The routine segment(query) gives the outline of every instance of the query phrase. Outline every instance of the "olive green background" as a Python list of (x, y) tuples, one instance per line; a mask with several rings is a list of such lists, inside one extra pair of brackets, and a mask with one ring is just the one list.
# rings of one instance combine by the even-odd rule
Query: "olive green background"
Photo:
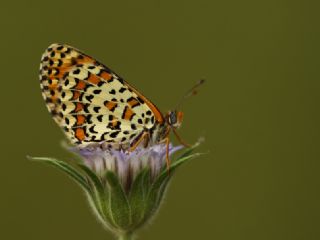
[(84, 195), (76, 184), (55, 169), (26, 160), (26, 155), (55, 157), (66, 159), (71, 157), (59, 147), (64, 135), (51, 119), (40, 94), (38, 75), (40, 56), (47, 46), (54, 42), (67, 43), (80, 49), (104, 63), (117, 72), (154, 102), (164, 112), (173, 107), (185, 91), (201, 78), (208, 80), (197, 96), (184, 103), (185, 120), (180, 132), (184, 139), (192, 143), (203, 135), (206, 140), (198, 151), (209, 153), (192, 161), (179, 170), (171, 185), (165, 202), (159, 214), (150, 227), (139, 232), (140, 239), (216, 239), (223, 240), (238, 239), (267, 240), (320, 239), (319, 148), (319, 90), (320, 28), (319, 5), (315, 1), (271, 0), (265, 1), (243, 0), (212, 1), (208, 0), (186, 1), (139, 1), (91, 1), (3, 1), (0, 6), (1, 126), (1, 166), (0, 239), (78, 239), (112, 239), (111, 235), (98, 224), (89, 210)]

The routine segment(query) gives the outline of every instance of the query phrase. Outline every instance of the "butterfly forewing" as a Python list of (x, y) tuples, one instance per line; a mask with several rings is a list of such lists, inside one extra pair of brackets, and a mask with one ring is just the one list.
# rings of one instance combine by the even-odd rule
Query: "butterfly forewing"
[(40, 82), (42, 93), (47, 105), (47, 107), (52, 114), (55, 121), (61, 126), (72, 143), (82, 146), (88, 145), (86, 144), (107, 142), (111, 144), (125, 144), (129, 143), (139, 136), (146, 129), (150, 129), (157, 123), (163, 123), (163, 118), (159, 110), (146, 98), (137, 91), (111, 70), (94, 59), (74, 48), (66, 45), (58, 44), (52, 44), (44, 53), (41, 60), (40, 71)]

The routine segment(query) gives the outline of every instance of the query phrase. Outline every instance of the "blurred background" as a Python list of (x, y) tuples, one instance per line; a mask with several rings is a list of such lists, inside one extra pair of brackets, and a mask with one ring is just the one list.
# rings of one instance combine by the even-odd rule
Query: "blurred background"
[(39, 89), (38, 71), (41, 54), (53, 42), (66, 43), (80, 49), (110, 67), (143, 93), (165, 112), (174, 106), (185, 91), (201, 78), (208, 80), (197, 96), (187, 101), (183, 107), (185, 118), (183, 126), (179, 131), (185, 140), (192, 143), (202, 136), (206, 139), (199, 150), (208, 154), (193, 160), (179, 170), (171, 185), (165, 202), (158, 216), (150, 227), (139, 232), (140, 239), (214, 239), (225, 240), (244, 239), (249, 240), (320, 239), (319, 219), (320, 215), (319, 170), (320, 144), (319, 111), (319, 62), (320, 50), (319, 5), (318, 1), (272, 0), (265, 1), (243, 0), (212, 1), (208, 0), (187, 1), (151, 0), (121, 1), (31, 1), (5, 1), (1, 3), (0, 13), (1, 112), (1, 158), (0, 239), (78, 239), (112, 239), (111, 235), (98, 224), (88, 208), (84, 195), (78, 186), (57, 170), (41, 164), (28, 161), (25, 155), (54, 157), (62, 159), (70, 159), (70, 155), (59, 146), (64, 135), (53, 121), (45, 106)]

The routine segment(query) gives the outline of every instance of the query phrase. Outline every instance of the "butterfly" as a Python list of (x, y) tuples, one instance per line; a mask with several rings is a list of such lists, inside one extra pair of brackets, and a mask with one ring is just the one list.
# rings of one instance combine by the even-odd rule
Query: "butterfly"
[(120, 148), (124, 150), (132, 151), (141, 144), (145, 147), (154, 144), (163, 143), (167, 143), (167, 164), (169, 167), (168, 151), (169, 153), (169, 135), (172, 130), (181, 143), (188, 146), (188, 144), (184, 143), (177, 133), (176, 129), (182, 124), (183, 112), (175, 110), (170, 111), (164, 116), (160, 111), (153, 103), (137, 90), (113, 71), (93, 58), (83, 53), (77, 49), (68, 45), (55, 43), (49, 46), (42, 56), (40, 67), (40, 83), (42, 94), (48, 109), (56, 123), (63, 129), (67, 137), (72, 143), (80, 148), (95, 145), (107, 146), (113, 148)]

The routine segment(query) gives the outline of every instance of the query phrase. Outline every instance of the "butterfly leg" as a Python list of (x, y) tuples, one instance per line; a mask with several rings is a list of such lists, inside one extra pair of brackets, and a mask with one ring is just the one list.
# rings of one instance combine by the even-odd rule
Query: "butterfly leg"
[(144, 131), (140, 137), (138, 138), (136, 142), (134, 142), (132, 146), (130, 146), (129, 152), (133, 152), (139, 145), (144, 139), (149, 139), (149, 132), (145, 131)]
[(166, 140), (166, 162), (168, 175), (170, 172), (170, 166), (171, 162), (169, 158), (169, 149), (170, 139), (168, 135), (165, 140)]
[(147, 148), (149, 144), (150, 140), (150, 132), (147, 132), (147, 133), (144, 138), (144, 143), (143, 144), (144, 148)]
[(191, 146), (191, 145), (183, 141), (182, 139), (178, 134), (175, 128), (172, 128), (172, 129), (174, 133), (174, 134), (179, 142), (186, 147), (190, 148)]

